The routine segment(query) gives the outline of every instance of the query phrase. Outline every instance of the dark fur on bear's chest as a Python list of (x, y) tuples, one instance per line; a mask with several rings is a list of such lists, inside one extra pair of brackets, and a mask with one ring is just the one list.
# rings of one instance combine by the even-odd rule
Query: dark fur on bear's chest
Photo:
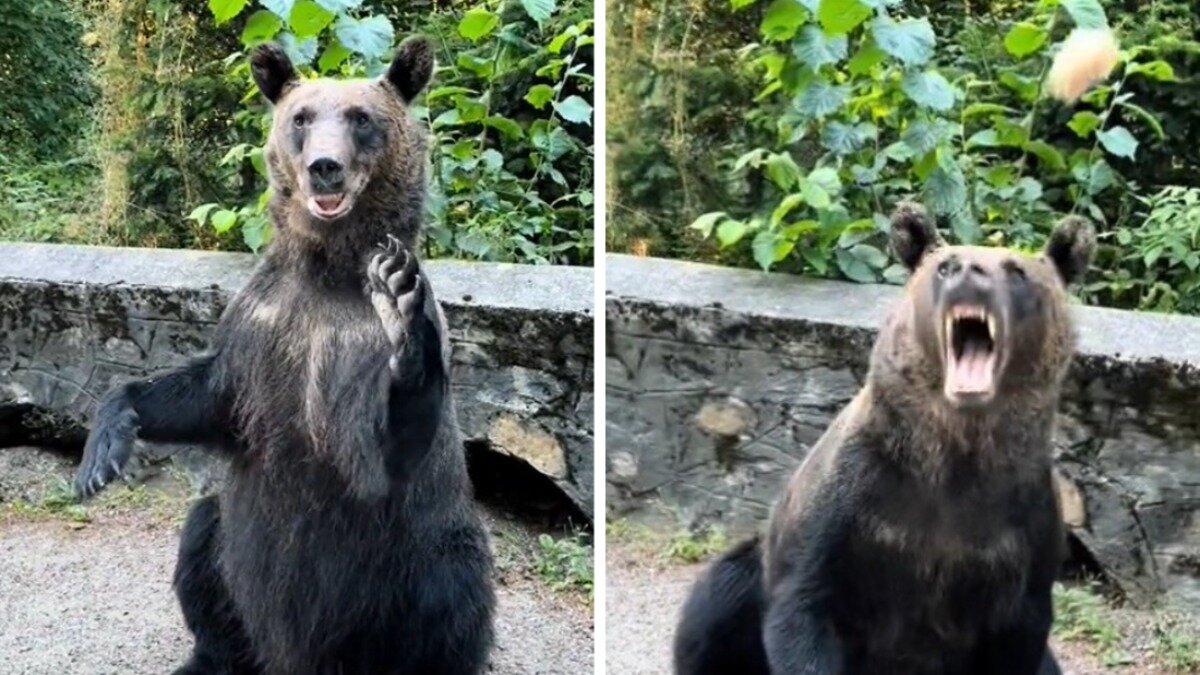
[(830, 577), (832, 620), (846, 647), (848, 673), (942, 674), (971, 672), (970, 657), (982, 637), (1011, 621), (1020, 610), (1036, 560), (1054, 548), (1058, 533), (1057, 514), (1047, 468), (1041, 481), (1036, 473), (996, 466), (989, 472), (964, 457), (951, 463), (941, 481), (936, 483), (889, 460), (873, 459), (869, 470), (858, 477), (861, 497), (846, 538), (837, 547)]

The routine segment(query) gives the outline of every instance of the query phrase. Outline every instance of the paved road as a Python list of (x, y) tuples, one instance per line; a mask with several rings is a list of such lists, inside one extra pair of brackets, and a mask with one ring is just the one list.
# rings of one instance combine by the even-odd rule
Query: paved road
[[(0, 523), (0, 664), (4, 675), (161, 675), (184, 661), (191, 645), (170, 586), (177, 541), (175, 525), (134, 517), (91, 524), (76, 531), (63, 521)], [(531, 583), (499, 588), (498, 642), (492, 672), (498, 675), (578, 675), (592, 672), (592, 636), (585, 612), (567, 607)]]
[[(703, 565), (663, 565), (646, 562), (644, 552), (633, 552), (610, 540), (607, 549), (608, 554), (606, 599), (607, 605), (607, 675), (665, 675), (671, 673), (671, 645), (679, 611), (695, 578), (703, 569)], [(1075, 658), (1064, 653), (1064, 645), (1055, 645), (1065, 675), (1104, 675), (1107, 671), (1078, 663)]]

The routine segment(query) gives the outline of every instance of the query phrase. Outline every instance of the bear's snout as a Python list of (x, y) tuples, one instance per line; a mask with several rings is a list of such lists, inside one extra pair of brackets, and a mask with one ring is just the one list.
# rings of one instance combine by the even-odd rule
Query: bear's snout
[(311, 162), (308, 167), (314, 193), (332, 193), (341, 192), (345, 186), (345, 173), (343, 163), (328, 157), (320, 157)]

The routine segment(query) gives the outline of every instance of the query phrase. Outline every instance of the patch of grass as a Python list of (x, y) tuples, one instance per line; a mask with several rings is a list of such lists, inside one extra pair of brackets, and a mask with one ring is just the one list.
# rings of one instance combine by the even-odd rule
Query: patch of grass
[(575, 533), (574, 535), (557, 539), (548, 534), (541, 534), (537, 540), (537, 548), (534, 553), (534, 571), (553, 588), (562, 591), (569, 590), (585, 594), (590, 598), (594, 590), (593, 550), (585, 533)]
[(187, 511), (188, 501), (186, 497), (143, 485), (129, 485), (118, 482), (110, 486), (99, 495), (83, 503), (77, 502), (71, 482), (64, 478), (57, 478), (36, 500), (19, 500), (0, 504), (0, 516), (29, 520), (61, 520), (80, 525), (92, 522), (94, 518), (106, 514), (120, 514), (135, 511), (145, 512), (158, 521), (182, 523)]
[(629, 543), (640, 543), (654, 540), (655, 535), (653, 530), (648, 527), (625, 518), (619, 518), (606, 521), (605, 527), (608, 540)]
[(1053, 628), (1054, 634), (1063, 640), (1079, 642), (1089, 645), (1108, 667), (1129, 663), (1131, 658), (1120, 650), (1121, 637), (1116, 625), (1110, 615), (1110, 609), (1104, 598), (1088, 587), (1069, 587), (1056, 583), (1054, 590), (1055, 621)]
[(728, 538), (721, 529), (713, 528), (699, 531), (686, 531), (678, 533), (667, 543), (666, 556), (669, 560), (680, 563), (691, 564), (703, 561), (715, 554), (722, 552), (728, 547)]
[(1153, 651), (1157, 659), (1165, 666), (1174, 672), (1189, 674), (1200, 673), (1200, 638), (1170, 621), (1161, 621), (1155, 625), (1155, 636), (1153, 644)]
[(76, 501), (71, 483), (64, 479), (60, 479), (49, 486), (40, 499), (34, 502), (18, 500), (5, 504), (4, 509), (10, 516), (27, 519), (63, 519), (69, 522), (82, 524), (90, 522), (91, 518), (86, 508)]

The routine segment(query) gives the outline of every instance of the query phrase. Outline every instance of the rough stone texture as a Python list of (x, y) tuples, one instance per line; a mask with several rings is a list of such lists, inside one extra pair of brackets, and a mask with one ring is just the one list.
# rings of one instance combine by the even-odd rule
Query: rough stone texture
[[(30, 244), (0, 244), (0, 420), (50, 413), (68, 422), (87, 423), (102, 393), (117, 383), (182, 363), (189, 356), (205, 348), (213, 328), (232, 294), (247, 281), (256, 259), (248, 254), (150, 249), (128, 249)], [(445, 310), (453, 344), (454, 388), (461, 425), (467, 440), (492, 443), (496, 424), (502, 426), (503, 443), (492, 448), (521, 458), (550, 477), (586, 515), (592, 512), (593, 381), (592, 270), (431, 260), (426, 267), (436, 293)], [(208, 474), (214, 465), (196, 453), (183, 453), (185, 467)]]
[[(753, 530), (764, 520), (781, 485), (836, 414), (862, 385), (875, 332), (900, 289), (812, 280), (662, 260), (609, 256), (607, 264), (607, 488), (609, 511), (645, 521), (688, 526), (713, 522), (736, 534)], [(1163, 596), (1200, 610), (1200, 332), (1199, 319), (1077, 307), (1080, 351), (1065, 387), (1057, 437), (1058, 467), (1068, 482), (1062, 490), (1078, 489), (1082, 502), (1073, 514), (1073, 533), (1131, 600), (1141, 603)]]

